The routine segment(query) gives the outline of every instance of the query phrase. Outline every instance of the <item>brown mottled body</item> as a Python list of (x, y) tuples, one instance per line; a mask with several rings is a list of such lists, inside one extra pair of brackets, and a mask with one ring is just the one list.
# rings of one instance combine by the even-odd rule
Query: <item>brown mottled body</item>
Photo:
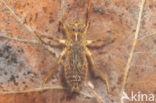
[(68, 37), (67, 37), (68, 39), (66, 43), (67, 49), (65, 63), (64, 62), (65, 68), (65, 78), (68, 85), (72, 90), (73, 91), (79, 91), (79, 89), (80, 89), (82, 85), (85, 80), (87, 74), (88, 68), (86, 56), (86, 40), (84, 31), (79, 31), (83, 29), (81, 28), (79, 28), (83, 26), (83, 24), (78, 24), (78, 22), (76, 21), (74, 22), (72, 23), (74, 23), (70, 29), (72, 28), (76, 28), (71, 30), (73, 31), (68, 31)]

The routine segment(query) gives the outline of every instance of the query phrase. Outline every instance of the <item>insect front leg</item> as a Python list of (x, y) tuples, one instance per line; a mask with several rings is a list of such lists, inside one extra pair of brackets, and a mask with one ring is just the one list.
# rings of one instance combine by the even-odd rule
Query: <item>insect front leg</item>
[(35, 34), (42, 43), (48, 44), (47, 41), (50, 41), (48, 40), (53, 41), (54, 41), (60, 44), (65, 44), (65, 40), (54, 38), (56, 37), (52, 37), (46, 36), (38, 32), (34, 31)]
[(61, 23), (60, 21), (62, 28), (61, 29), (61, 33), (64, 34), (63, 31), (64, 31), (66, 35), (65, 36), (68, 34), (68, 30), (65, 24), (65, 21), (68, 17), (69, 13), (69, 9), (68, 8), (64, 14), (64, 12), (63, 7), (64, 9), (63, 3), (64, 5), (64, 0), (61, 0), (61, 15), (62, 19), (61, 17)]
[(58, 58), (56, 65), (54, 67), (48, 74), (44, 79), (42, 84), (42, 88), (43, 88), (49, 78), (56, 72), (58, 68), (60, 63), (61, 63), (62, 58), (66, 52), (66, 47), (61, 53), (59, 57)]
[(107, 43), (108, 45), (110, 41), (111, 42), (115, 40), (116, 38), (116, 36), (104, 36), (104, 37), (94, 40), (87, 40), (87, 45), (89, 45), (99, 42), (103, 41), (103, 44), (107, 45)]
[(93, 66), (94, 71), (98, 73), (103, 80), (105, 80), (107, 88), (107, 92), (109, 93), (110, 92), (110, 88), (107, 76), (105, 76), (105, 74), (97, 68), (97, 66), (94, 60), (93, 61), (92, 53), (87, 49), (86, 48), (87, 55), (89, 60), (94, 67)]
[(90, 19), (90, 11), (91, 13), (90, 4), (91, 6), (90, 0), (88, 0), (88, 6), (87, 10), (86, 23), (85, 31), (86, 33), (90, 25), (91, 20)]

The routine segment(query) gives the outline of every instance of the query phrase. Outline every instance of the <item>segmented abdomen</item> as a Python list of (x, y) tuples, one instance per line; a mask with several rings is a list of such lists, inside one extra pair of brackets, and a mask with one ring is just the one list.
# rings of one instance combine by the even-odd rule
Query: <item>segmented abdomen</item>
[(77, 91), (75, 92), (80, 91), (78, 90), (82, 87), (81, 86), (83, 83), (85, 79), (85, 75), (83, 74), (75, 73), (71, 73), (67, 72), (66, 75), (66, 81), (68, 85), (71, 89), (73, 91)]
[(85, 55), (81, 49), (72, 48), (72, 51), (71, 51), (66, 54), (65, 69), (65, 78), (68, 85), (71, 89), (73, 91), (77, 91), (75, 92), (80, 91), (78, 90), (82, 87), (81, 86), (85, 80), (85, 78), (87, 73), (88, 67), (87, 69), (87, 64)]

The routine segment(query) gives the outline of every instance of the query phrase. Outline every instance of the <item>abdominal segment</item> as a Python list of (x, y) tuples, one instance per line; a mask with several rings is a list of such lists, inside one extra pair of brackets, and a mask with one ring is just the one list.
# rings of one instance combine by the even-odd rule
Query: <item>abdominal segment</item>
[(81, 87), (82, 83), (83, 85), (85, 75), (77, 73), (70, 73), (72, 74), (67, 74), (66, 77), (66, 81), (68, 85), (71, 89), (73, 92), (78, 92)]

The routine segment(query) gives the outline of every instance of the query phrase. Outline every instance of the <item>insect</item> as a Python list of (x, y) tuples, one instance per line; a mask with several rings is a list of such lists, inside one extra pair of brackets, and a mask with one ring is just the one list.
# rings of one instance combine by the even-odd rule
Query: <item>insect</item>
[[(12, 13), (17, 20), (21, 23), (39, 39), (36, 41), (25, 40), (16, 38), (12, 38), (7, 36), (0, 36), (1, 37), (11, 39), (16, 41), (32, 43), (36, 43), (40, 44), (46, 48), (52, 53), (54, 53), (54, 51), (50, 44), (44, 39), (47, 39), (51, 41), (53, 41), (61, 45), (63, 45), (62, 51), (59, 56), (56, 56), (57, 60), (57, 64), (53, 67), (51, 71), (44, 79), (42, 85), (43, 89), (47, 81), (57, 70), (59, 66), (59, 65), (63, 64), (64, 66), (64, 77), (66, 81), (67, 85), (71, 92), (78, 92), (80, 91), (82, 86), (87, 83), (86, 78), (88, 73), (88, 69), (91, 69), (91, 68), (88, 67), (88, 63), (92, 64), (93, 68), (92, 68), (94, 71), (98, 73), (103, 80), (105, 80), (108, 92), (110, 91), (108, 80), (108, 79), (97, 67), (92, 55), (91, 51), (90, 51), (88, 46), (93, 44), (99, 41), (104, 41), (107, 39), (115, 40), (115, 37), (101, 38), (102, 39), (92, 40), (87, 40), (86, 37), (87, 31), (90, 25), (91, 19), (90, 12), (91, 14), (91, 4), (90, 0), (88, 0), (88, 6), (87, 10), (86, 23), (83, 23), (76, 19), (71, 20), (67, 25), (65, 22), (65, 21), (68, 17), (68, 13), (69, 11), (64, 14), (63, 13), (63, 3), (61, 0), (61, 8), (62, 20), (61, 18), (62, 33), (67, 37), (63, 39), (58, 39), (54, 37), (52, 37), (46, 36), (36, 31), (34, 31), (29, 28), (12, 12)], [(2, 1), (6, 6), (9, 9), (5, 1), (2, 0)], [(65, 59), (62, 58), (65, 56)]]

